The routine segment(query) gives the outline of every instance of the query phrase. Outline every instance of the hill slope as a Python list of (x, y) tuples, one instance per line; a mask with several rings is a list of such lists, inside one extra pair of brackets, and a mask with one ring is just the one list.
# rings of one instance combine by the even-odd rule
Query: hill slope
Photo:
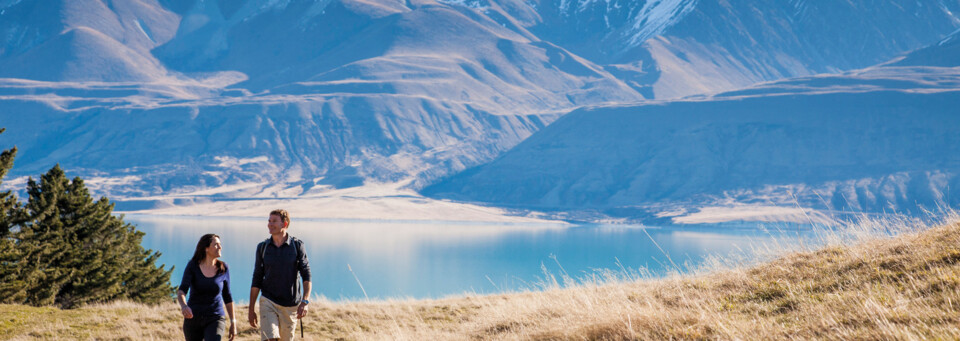
[(150, 53), (151, 49), (173, 38), (179, 18), (173, 13), (164, 9), (156, 0), (134, 1), (65, 0), (46, 1), (17, 1), (0, 7), (0, 63), (0, 78), (20, 78), (45, 81), (81, 81), (138, 82), (155, 81), (167, 75), (164, 66)]
[[(869, 239), (853, 246), (832, 246), (824, 249), (787, 254), (768, 263), (682, 278), (604, 283), (591, 283), (561, 290), (547, 283), (543, 292), (452, 298), (439, 300), (335, 303), (316, 299), (303, 324), (307, 338), (384, 340), (411, 339), (473, 340), (478, 339), (710, 339), (818, 340), (853, 339), (954, 339), (958, 337), (960, 272), (960, 226), (955, 222), (918, 233), (906, 233), (892, 239)], [(120, 303), (62, 311), (51, 308), (0, 305), (0, 332), (14, 340), (58, 337), (89, 338), (126, 336), (135, 339), (172, 339), (180, 336), (178, 309), (173, 303), (157, 307)], [(863, 225), (862, 232), (892, 231), (911, 232), (911, 227), (899, 225)], [(241, 322), (239, 340), (255, 340), (258, 333)], [(238, 308), (238, 321), (245, 321), (246, 307)], [(134, 315), (136, 319), (120, 317)]]

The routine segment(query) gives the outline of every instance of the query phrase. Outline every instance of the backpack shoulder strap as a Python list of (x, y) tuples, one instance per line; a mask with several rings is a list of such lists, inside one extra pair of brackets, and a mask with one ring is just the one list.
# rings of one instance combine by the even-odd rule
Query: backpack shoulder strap
[(260, 261), (261, 267), (264, 266), (263, 260), (264, 258), (267, 245), (270, 241), (270, 238), (267, 239), (258, 244), (257, 248), (257, 252)]
[(303, 245), (301, 240), (292, 236), (290, 236), (291, 240), (291, 244), (294, 246), (297, 253), (297, 257), (298, 263), (300, 259), (302, 254), (302, 249)]

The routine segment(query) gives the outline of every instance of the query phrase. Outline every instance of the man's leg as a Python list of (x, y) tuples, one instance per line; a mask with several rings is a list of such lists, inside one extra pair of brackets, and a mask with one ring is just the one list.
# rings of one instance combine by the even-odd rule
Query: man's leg
[(281, 336), (281, 327), (280, 319), (281, 312), (277, 310), (279, 306), (275, 304), (271, 301), (261, 296), (259, 300), (260, 312), (260, 330), (261, 340), (280, 340)]
[(298, 306), (289, 307), (277, 306), (277, 308), (280, 324), (280, 331), (281, 341), (290, 341), (294, 339), (294, 332), (297, 326), (298, 321), (296, 318)]

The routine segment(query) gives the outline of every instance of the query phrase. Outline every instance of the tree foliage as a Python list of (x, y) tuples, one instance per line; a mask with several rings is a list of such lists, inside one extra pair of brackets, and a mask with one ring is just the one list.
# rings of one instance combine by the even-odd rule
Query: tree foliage
[[(6, 238), (10, 234), (10, 230), (16, 217), (17, 202), (11, 191), (0, 192), (0, 239)], [(2, 184), (3, 179), (12, 166), (17, 150), (14, 146), (14, 148), (0, 152), (0, 184)], [(0, 127), (0, 135), (6, 130)]]
[[(141, 243), (144, 233), (112, 214), (114, 205), (105, 197), (95, 201), (80, 178), (69, 179), (58, 165), (41, 176), (39, 181), (29, 180), (27, 186), (28, 202), (21, 207), (14, 198), (2, 218), (9, 224), (0, 246), (0, 302), (39, 305), (56, 305), (67, 309), (87, 303), (124, 299), (153, 303), (169, 298), (175, 289), (168, 283), (171, 271), (155, 265), (160, 253), (142, 248)], [(6, 167), (0, 175), (10, 169), (5, 159), (1, 159), (0, 167)]]
[[(11, 230), (16, 223), (16, 218), (20, 213), (19, 205), (11, 191), (0, 192), (0, 302), (7, 301), (5, 294), (10, 291), (9, 288), (15, 288), (21, 284), (17, 276), (15, 267), (18, 262), (20, 255), (14, 243), (12, 238), (8, 237), (12, 234)], [(3, 178), (12, 167), (17, 150), (13, 147), (12, 149), (0, 151), (0, 184), (2, 184)], [(4, 129), (0, 127), (0, 133), (3, 133)]]

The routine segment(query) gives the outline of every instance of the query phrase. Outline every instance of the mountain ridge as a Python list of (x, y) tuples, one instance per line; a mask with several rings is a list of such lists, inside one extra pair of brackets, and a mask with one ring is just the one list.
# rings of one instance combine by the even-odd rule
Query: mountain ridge
[[(818, 75), (758, 84), (745, 89), (678, 100), (656, 101), (643, 104), (585, 108), (566, 115), (490, 163), (467, 170), (424, 189), (426, 196), (508, 207), (552, 211), (562, 216), (599, 214), (617, 219), (682, 221), (693, 214), (724, 208), (729, 211), (745, 207), (799, 207), (834, 215), (888, 212), (917, 213), (960, 205), (960, 197), (950, 195), (950, 188), (960, 186), (960, 162), (957, 136), (950, 128), (958, 124), (954, 109), (960, 106), (960, 72), (955, 67), (884, 65), (836, 75)], [(914, 53), (923, 60), (949, 60), (956, 52), (952, 37)]]
[[(417, 190), (453, 174), (490, 161), (565, 114), (586, 107), (638, 104), (647, 101), (735, 92), (817, 91), (797, 79), (772, 87), (748, 86), (787, 77), (811, 77), (818, 72), (839, 72), (886, 60), (940, 39), (960, 27), (952, 9), (960, 9), (960, 2), (925, 0), (907, 5), (885, 0), (872, 7), (856, 2), (833, 4), (765, 1), (731, 2), (716, 0), (559, 1), (479, 0), (451, 1), (326, 0), (248, 1), (147, 0), (143, 1), (99, 0), (60, 1), (46, 7), (38, 0), (0, 2), (0, 78), (0, 111), (0, 120), (9, 129), (0, 142), (18, 145), (22, 152), (12, 177), (36, 174), (57, 162), (81, 175), (104, 179), (96, 190), (126, 199), (208, 192), (217, 188), (255, 187), (259, 190), (217, 191), (217, 198), (308, 195), (355, 186), (402, 183)], [(952, 81), (948, 74), (932, 84), (874, 75), (864, 89), (905, 82), (918, 89), (945, 87)], [(846, 31), (835, 31), (848, 21), (856, 24)]]

